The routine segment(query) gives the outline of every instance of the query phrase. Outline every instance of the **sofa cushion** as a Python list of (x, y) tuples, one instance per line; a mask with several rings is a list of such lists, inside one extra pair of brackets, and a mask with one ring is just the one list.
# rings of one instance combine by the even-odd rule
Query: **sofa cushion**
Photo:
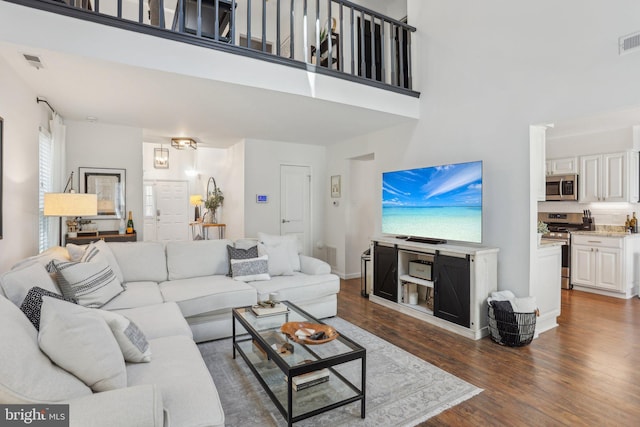
[(124, 282), (148, 281), (159, 282), (167, 280), (167, 268), (165, 251), (164, 246), (161, 242), (109, 242), (107, 244), (112, 251), (115, 258), (123, 274)]
[(248, 282), (251, 281), (268, 280), (270, 279), (268, 267), (268, 257), (264, 255), (265, 256), (246, 259), (230, 259), (231, 265), (232, 278), (235, 280)]
[(81, 258), (81, 262), (89, 262), (95, 260), (101, 260), (106, 261), (120, 282), (124, 282), (124, 276), (114, 255), (107, 243), (102, 240), (98, 240), (89, 244)]
[(186, 317), (210, 312), (222, 309), (251, 305), (256, 303), (256, 292), (254, 288), (243, 282), (234, 281), (233, 279), (223, 275), (200, 277), (187, 279), (167, 281), (159, 285), (165, 301), (173, 301), (177, 303), (182, 313)]
[(40, 326), (41, 309), (43, 300), (43, 296), (46, 296), (67, 301), (75, 304), (77, 301), (73, 299), (65, 297), (56, 293), (37, 287), (33, 287), (28, 293), (20, 307), (21, 310), (38, 331)]
[(185, 336), (191, 339), (193, 337), (192, 332), (187, 322), (181, 312), (177, 304), (172, 302), (165, 303), (135, 308), (120, 310), (116, 310), (115, 312), (123, 315), (135, 322), (145, 335), (148, 340), (161, 337), (178, 335)]
[(114, 336), (119, 346), (125, 361), (134, 363), (147, 362), (151, 361), (151, 351), (147, 340), (143, 332), (139, 329), (137, 325), (129, 319), (121, 314), (105, 310), (94, 309), (106, 322)]
[(51, 361), (39, 348), (36, 330), (16, 305), (5, 298), (0, 296), (0, 401), (4, 404), (20, 404), (38, 402), (54, 403), (68, 400), (92, 394), (91, 390), (82, 381), (63, 369), (55, 365)]
[(53, 293), (61, 294), (60, 290), (51, 277), (44, 266), (38, 262), (34, 262), (17, 269), (8, 271), (0, 276), (0, 285), (7, 298), (17, 306), (21, 305), (30, 289), (34, 287), (39, 287)]
[(54, 363), (76, 376), (94, 391), (98, 392), (127, 387), (127, 379), (123, 356), (116, 340), (105, 320), (94, 310), (74, 304), (45, 296), (43, 300), (38, 341), (40, 347)]
[(152, 363), (144, 364), (127, 364), (127, 375), (130, 386), (152, 384), (160, 390), (164, 406), (167, 410), (169, 418), (169, 425), (182, 426), (224, 426), (224, 414), (217, 391), (210, 374), (195, 343), (189, 338), (182, 336), (174, 336), (150, 340), (150, 345), (154, 355)]
[(244, 260), (258, 257), (258, 253), (257, 242), (255, 245), (245, 249), (243, 248), (237, 248), (227, 244), (227, 249), (229, 261), (229, 267), (228, 276), (233, 276), (232, 269), (231, 260)]
[(222, 239), (222, 240), (178, 241), (172, 241), (167, 243), (166, 251), (167, 255), (168, 280), (176, 280), (215, 275), (228, 275), (229, 265), (227, 250), (227, 245), (232, 245), (231, 241)]
[(272, 277), (270, 281), (260, 282), (250, 282), (249, 285), (255, 288), (258, 294), (258, 300), (261, 301), (269, 299), (269, 294), (273, 292), (279, 292), (280, 296), (280, 300), (286, 300), (294, 302), (311, 300), (338, 293), (340, 289), (340, 281), (338, 276), (332, 274), (312, 275), (308, 275), (296, 272), (291, 276), (284, 276)]
[(102, 309), (109, 310), (114, 310), (131, 308), (159, 304), (164, 302), (163, 298), (157, 283), (145, 281), (146, 282), (128, 282), (124, 291), (101, 307)]
[(301, 251), (299, 245), (300, 244), (297, 236), (293, 234), (285, 235), (272, 235), (261, 232), (257, 232), (258, 241), (268, 247), (282, 245), (287, 254), (288, 261), (294, 271), (300, 271), (300, 261), (298, 256)]
[(65, 297), (75, 299), (83, 306), (95, 308), (101, 307), (117, 295), (124, 291), (123, 287), (113, 271), (105, 260), (97, 260), (89, 262), (66, 262), (54, 260), (50, 264), (50, 271), (55, 271), (60, 289)]
[(293, 273), (293, 268), (290, 262), (285, 244), (281, 243), (269, 246), (259, 243), (258, 248), (259, 256), (268, 256), (268, 271), (271, 276), (292, 275)]
[(51, 261), (55, 259), (61, 261), (70, 261), (68, 250), (64, 248), (59, 246), (55, 246), (48, 249), (37, 255), (32, 256), (22, 260), (12, 266), (12, 270), (17, 269), (36, 262), (46, 267)]

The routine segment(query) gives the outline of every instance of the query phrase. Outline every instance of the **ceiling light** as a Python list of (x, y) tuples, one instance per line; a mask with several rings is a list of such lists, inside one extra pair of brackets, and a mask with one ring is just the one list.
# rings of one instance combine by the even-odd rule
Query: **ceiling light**
[(179, 149), (183, 149), (188, 148), (197, 149), (197, 143), (194, 139), (190, 138), (185, 138), (182, 137), (178, 138), (171, 138), (171, 146), (174, 148)]
[(23, 54), (23, 56), (28, 63), (32, 66), (37, 69), (43, 68), (44, 66), (41, 60), (38, 56), (34, 55), (27, 54)]
[(86, 118), (86, 122), (87, 121), (91, 123), (93, 123), (97, 122), (98, 118), (94, 116), (87, 116)]

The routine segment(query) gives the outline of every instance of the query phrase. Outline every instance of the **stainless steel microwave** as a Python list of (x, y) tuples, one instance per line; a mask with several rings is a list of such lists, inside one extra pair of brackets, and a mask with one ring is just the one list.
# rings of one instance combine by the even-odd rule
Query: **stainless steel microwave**
[(546, 176), (546, 201), (578, 201), (578, 174), (571, 174), (569, 175), (564, 175)]

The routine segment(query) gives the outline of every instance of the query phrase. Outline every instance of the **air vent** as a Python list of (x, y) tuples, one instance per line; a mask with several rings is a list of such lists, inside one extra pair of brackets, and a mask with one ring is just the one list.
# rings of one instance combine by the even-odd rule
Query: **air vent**
[(44, 66), (38, 56), (26, 54), (22, 54), (27, 62), (32, 66), (37, 69), (43, 68)]
[(619, 38), (619, 53), (620, 55), (640, 50), (640, 32), (635, 32), (637, 33), (630, 34)]

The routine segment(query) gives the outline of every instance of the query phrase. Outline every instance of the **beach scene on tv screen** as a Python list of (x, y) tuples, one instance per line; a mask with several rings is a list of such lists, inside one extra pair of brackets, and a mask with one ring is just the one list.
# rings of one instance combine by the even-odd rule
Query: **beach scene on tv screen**
[(426, 237), (480, 243), (482, 239), (482, 161), (447, 165), (383, 173), (382, 198), (382, 232), (386, 234)]

